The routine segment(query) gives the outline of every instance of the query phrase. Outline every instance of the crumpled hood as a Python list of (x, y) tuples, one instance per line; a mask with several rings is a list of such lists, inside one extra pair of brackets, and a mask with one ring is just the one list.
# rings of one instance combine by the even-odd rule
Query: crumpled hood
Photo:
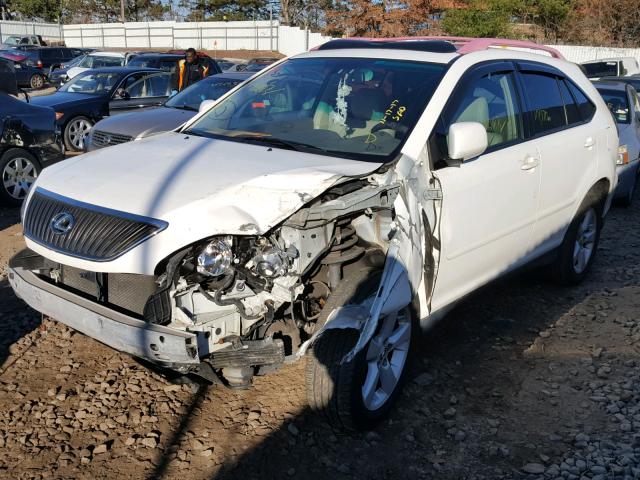
[(165, 107), (145, 109), (143, 111), (120, 114), (105, 118), (95, 125), (94, 130), (98, 131), (102, 131), (114, 134), (128, 135), (134, 138), (149, 136), (158, 133), (173, 130), (192, 118), (198, 113), (194, 111)]
[[(35, 185), (63, 196), (91, 204), (166, 221), (170, 224), (167, 229), (113, 262), (97, 264), (64, 256), (39, 248), (35, 249), (51, 259), (89, 270), (140, 273), (152, 273), (156, 264), (171, 253), (198, 240), (217, 234), (263, 234), (345, 176), (360, 176), (374, 171), (381, 164), (349, 160), (169, 132), (145, 139), (87, 153), (44, 169)], [(146, 250), (140, 259), (135, 257), (138, 250)]]

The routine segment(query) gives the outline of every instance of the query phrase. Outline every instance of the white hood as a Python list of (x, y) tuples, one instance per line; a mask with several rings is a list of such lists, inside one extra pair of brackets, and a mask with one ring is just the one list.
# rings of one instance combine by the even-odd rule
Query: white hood
[(29, 242), (29, 246), (52, 260), (90, 270), (109, 272), (152, 273), (156, 264), (171, 253), (191, 243), (216, 234), (263, 234), (343, 177), (364, 175), (378, 168), (381, 164), (347, 160), (338, 158), (174, 133), (166, 133), (146, 139), (103, 149), (70, 159), (45, 169), (37, 180), (36, 186), (78, 201), (166, 221), (170, 224), (167, 229), (113, 262), (99, 263), (76, 259), (55, 253)]

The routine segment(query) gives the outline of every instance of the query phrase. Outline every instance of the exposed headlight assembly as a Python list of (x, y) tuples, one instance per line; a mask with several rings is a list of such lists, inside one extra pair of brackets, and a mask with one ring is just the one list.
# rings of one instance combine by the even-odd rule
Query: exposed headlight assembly
[(628, 149), (627, 145), (620, 145), (618, 149), (618, 152), (616, 164), (619, 165), (625, 165), (629, 163), (629, 156)]
[(222, 275), (231, 271), (231, 266), (233, 261), (232, 240), (232, 236), (214, 237), (208, 242), (200, 252), (197, 257), (197, 272), (212, 277), (217, 277)]

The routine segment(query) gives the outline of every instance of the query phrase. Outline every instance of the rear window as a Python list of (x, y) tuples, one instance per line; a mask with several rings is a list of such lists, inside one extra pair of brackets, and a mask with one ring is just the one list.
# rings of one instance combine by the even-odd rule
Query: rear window
[(155, 63), (156, 63), (155, 59), (146, 57), (141, 57), (139, 56), (129, 61), (128, 66), (134, 67), (147, 68), (154, 67)]
[(630, 111), (628, 99), (626, 91), (621, 91), (601, 89), (597, 88), (614, 117), (617, 123), (626, 124), (630, 124)]
[(602, 62), (597, 62), (593, 63), (583, 64), (584, 69), (588, 78), (596, 78), (608, 76), (618, 76), (618, 61), (604, 61)]
[(524, 84), (524, 88), (529, 102), (529, 107), (528, 116), (531, 127), (531, 136), (539, 135), (552, 132), (567, 125), (567, 121), (564, 103), (556, 77), (537, 73), (523, 73), (522, 76)]

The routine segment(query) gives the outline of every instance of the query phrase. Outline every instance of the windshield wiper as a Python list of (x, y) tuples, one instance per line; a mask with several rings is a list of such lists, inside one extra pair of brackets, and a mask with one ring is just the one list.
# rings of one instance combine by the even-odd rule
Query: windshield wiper
[(317, 150), (318, 151), (327, 152), (327, 150), (317, 146), (300, 142), (289, 140), (284, 140), (276, 137), (257, 135), (233, 135), (228, 137), (229, 138), (235, 140), (250, 141), (274, 146), (280, 148), (297, 151), (301, 151), (305, 149)]
[(198, 111), (198, 109), (187, 105), (171, 105), (170, 108), (174, 108), (179, 109), (191, 111)]

